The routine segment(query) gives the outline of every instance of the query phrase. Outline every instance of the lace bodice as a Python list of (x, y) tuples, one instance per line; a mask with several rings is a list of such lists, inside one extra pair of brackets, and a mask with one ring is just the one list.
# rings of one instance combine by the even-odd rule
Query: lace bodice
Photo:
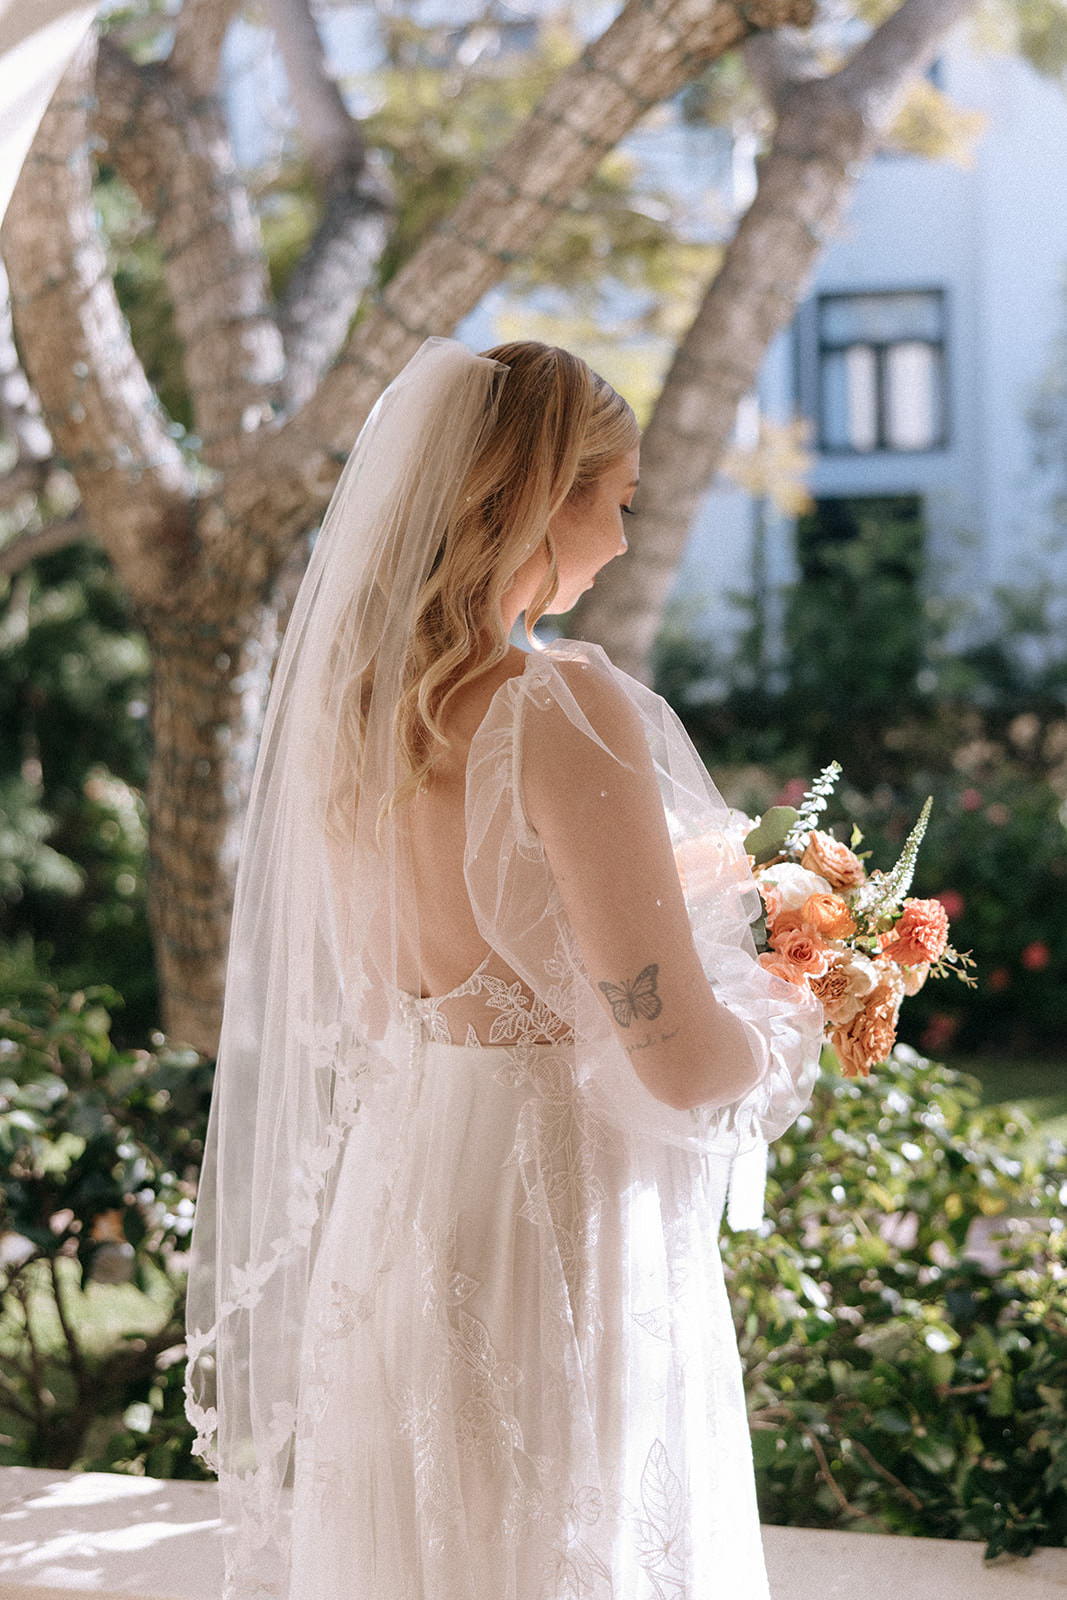
[(469, 978), (445, 995), (426, 997), (408, 997), (408, 1005), (421, 1021), (422, 1039), (439, 1043), (486, 1046), (572, 1043), (574, 1034), (566, 1022), (557, 1015), (490, 951)]

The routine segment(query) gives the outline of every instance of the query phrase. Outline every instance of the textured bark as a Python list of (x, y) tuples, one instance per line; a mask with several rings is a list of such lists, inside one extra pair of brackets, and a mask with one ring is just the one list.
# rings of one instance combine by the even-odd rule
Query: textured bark
[(310, 165), (320, 184), (326, 186), (340, 168), (359, 169), (366, 154), (361, 130), (348, 114), (335, 79), (327, 68), (317, 28), (306, 0), (264, 0), (264, 9), (276, 37), (285, 68), (290, 93)]
[(393, 189), (382, 161), (368, 152), (359, 126), (348, 114), (336, 82), (328, 70), (320, 37), (306, 0), (267, 0), (267, 10), (278, 38), (309, 161), (325, 202), (322, 220), (308, 250), (291, 277), (281, 309), (281, 323), (286, 359), (285, 400), (290, 411), (306, 403), (342, 346), (354, 316), (387, 245), (393, 209)]
[(11, 202), (3, 230), (3, 249), (11, 285), (12, 309), (24, 359), (58, 455), (76, 477), (86, 517), (117, 566), (135, 601), (149, 601), (181, 582), (193, 559), (193, 478), (175, 445), (131, 343), (118, 304), (91, 206), (88, 107), (92, 90), (95, 41), (90, 38), (71, 66), (45, 116)]
[(170, 57), (171, 68), (185, 83), (191, 94), (210, 95), (217, 90), (220, 57), (226, 34), (233, 18), (239, 7), (240, 0), (184, 0), (176, 16), (174, 41)]
[(768, 343), (791, 319), (814, 259), (836, 226), (863, 161), (870, 155), (911, 75), (931, 58), (946, 31), (974, 7), (975, 0), (906, 0), (841, 69), (827, 78), (798, 77), (808, 64), (778, 49), (775, 39), (754, 41), (761, 76), (778, 108), (778, 123), (770, 151), (761, 163), (756, 198), (741, 221), (693, 323), (677, 351), (642, 444), (640, 514), (626, 560), (610, 565), (576, 613), (575, 632), (600, 642), (620, 667), (647, 681), (650, 674), (650, 656), (697, 508), (731, 439), (739, 400), (754, 386)]
[[(234, 189), (232, 158), (212, 88), (229, 7), (185, 0), (171, 66), (137, 70), (105, 54), (100, 77), (102, 117), (116, 160), (158, 221), (198, 422), (214, 430), (206, 459), (218, 469), (214, 485), (195, 479), (173, 444), (118, 310), (91, 212), (88, 107), (93, 83), (91, 49), (75, 63), (44, 121), (3, 233), (20, 343), (56, 447), (77, 478), (86, 521), (97, 531), (138, 607), (154, 655), (153, 764), (150, 784), (151, 908), (164, 1002), (164, 1024), (172, 1035), (210, 1051), (217, 1035), (234, 862), (282, 599), (276, 582), (304, 535), (320, 518), (351, 443), (375, 397), (427, 334), (449, 332), (567, 204), (607, 152), (652, 104), (676, 91), (709, 61), (760, 27), (808, 20), (812, 0), (631, 0), (613, 24), (561, 77), (457, 208), (391, 283), (380, 304), (363, 319), (302, 410), (282, 426), (262, 422), (273, 379), (272, 313), (264, 304), (258, 246), (245, 201)], [(322, 246), (321, 260), (343, 258), (340, 232)], [(321, 344), (306, 365), (317, 373), (327, 356)], [(348, 215), (358, 221), (367, 196), (356, 196)], [(212, 394), (212, 372), (223, 374), (222, 393)], [(317, 278), (319, 305), (331, 274)]]
[(211, 1052), (221, 1011), (224, 967), (232, 905), (232, 889), (242, 823), (277, 636), (275, 608), (269, 604), (211, 621), (202, 618), (193, 624), (157, 612), (145, 620), (153, 667), (151, 724), (153, 752), (147, 795), (150, 848), (150, 911), (161, 991), (165, 998), (167, 1032)]
[(281, 395), (283, 352), (281, 335), (273, 313), (259, 229), (240, 181), (221, 105), (212, 95), (190, 95), (182, 79), (166, 64), (138, 68), (124, 52), (102, 41), (96, 80), (98, 107), (95, 129), (104, 140), (107, 155), (154, 221), (183, 357), (183, 369), (206, 464), (222, 468), (237, 457), (248, 434), (270, 418)]

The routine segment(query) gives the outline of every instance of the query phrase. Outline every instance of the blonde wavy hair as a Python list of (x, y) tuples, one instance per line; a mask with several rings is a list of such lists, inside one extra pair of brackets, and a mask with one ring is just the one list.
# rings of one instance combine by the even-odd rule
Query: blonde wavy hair
[[(501, 345), (482, 353), (509, 368), (499, 392), (495, 419), (469, 468), (429, 575), (419, 594), (404, 674), (405, 687), (395, 711), (394, 731), (400, 783), (382, 802), (382, 817), (417, 790), (449, 743), (443, 722), (449, 701), (467, 683), (502, 659), (508, 647), (502, 604), (517, 572), (541, 545), (548, 556), (547, 572), (525, 615), (527, 634), (554, 600), (559, 584), (557, 553), (549, 524), (559, 507), (587, 496), (601, 474), (639, 441), (638, 425), (629, 404), (581, 359), (561, 348), (525, 341)], [(374, 677), (372, 661), (360, 679), (358, 701), (364, 706)]]

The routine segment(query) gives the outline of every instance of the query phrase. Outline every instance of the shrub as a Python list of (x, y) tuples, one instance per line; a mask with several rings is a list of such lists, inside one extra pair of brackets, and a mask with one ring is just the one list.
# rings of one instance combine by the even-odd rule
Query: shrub
[[(764, 1520), (987, 1540), (989, 1552), (1067, 1542), (1067, 1271), (1064, 1264), (1062, 1149), (1035, 1158), (1033, 1131), (1016, 1113), (979, 1109), (975, 1083), (901, 1048), (887, 1069), (865, 1084), (824, 1073), (810, 1109), (773, 1149), (769, 1196), (773, 1225), (725, 1239), (724, 1252), (747, 1383)], [(108, 1028), (116, 997), (101, 990), (64, 995), (28, 976), (0, 969), (0, 1350), (0, 1462), (201, 1477), (182, 1410), (181, 1254), (191, 1222), (210, 1091), (210, 1064), (157, 1040), (151, 1050), (116, 1052)]]
[(976, 1083), (901, 1048), (887, 1069), (864, 1085), (824, 1073), (809, 1111), (773, 1149), (768, 1201), (774, 1219), (761, 1236), (733, 1235), (724, 1250), (746, 1375), (762, 1514), (770, 1522), (986, 1540), (988, 1555), (1067, 1543), (1067, 1275), (1062, 1224), (1062, 1147), (1041, 1163), (1025, 1153), (1030, 1129), (1013, 1111), (979, 1110)]
[(180, 1252), (191, 1225), (210, 1089), (210, 1066), (190, 1051), (173, 1051), (159, 1038), (151, 1050), (116, 1051), (110, 1039), (110, 1013), (119, 998), (103, 988), (66, 995), (9, 967), (0, 971), (0, 1348), (5, 1356), (0, 1387), (0, 1463), (32, 1465), (121, 1465), (127, 1470), (178, 1476), (201, 1475), (189, 1455), (179, 1400), (182, 1348)]

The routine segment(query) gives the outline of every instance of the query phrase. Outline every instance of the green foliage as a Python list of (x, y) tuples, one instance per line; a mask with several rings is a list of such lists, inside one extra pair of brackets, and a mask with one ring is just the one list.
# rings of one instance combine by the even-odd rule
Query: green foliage
[(854, 782), (864, 782), (867, 774), (857, 766), (873, 763), (872, 740), (877, 740), (888, 707), (898, 715), (915, 704), (918, 675), (929, 640), (928, 620), (920, 590), (922, 530), (917, 511), (904, 496), (825, 503), (797, 523), (798, 552), (804, 581), (790, 596), (785, 627), (789, 666), (789, 707), (803, 717), (807, 738), (818, 768), (848, 751), (848, 768)]
[[(921, 893), (942, 895), (952, 918), (952, 939), (957, 948), (974, 951), (978, 962), (977, 985), (972, 991), (954, 983), (929, 983), (902, 1011), (903, 1035), (930, 1049), (943, 1050), (952, 1045), (971, 1051), (1012, 1053), (1034, 1045), (1062, 1045), (1067, 1023), (1067, 934), (1061, 909), (1067, 885), (1067, 833), (1063, 800), (1050, 780), (1034, 780), (1004, 747), (981, 741), (990, 754), (976, 766), (950, 773), (921, 772), (894, 788), (880, 786), (870, 798), (855, 797), (854, 813), (876, 858), (882, 860), (898, 839), (922, 792), (933, 792), (934, 804), (918, 870)], [(967, 743), (956, 744), (956, 757), (968, 755)]]
[(773, 1147), (768, 1209), (775, 1220), (762, 1237), (740, 1234), (726, 1240), (725, 1257), (744, 1364), (763, 1518), (773, 1522), (985, 1540), (988, 1555), (1067, 1543), (1067, 1430), (1063, 1425), (1067, 1375), (1067, 1268), (1062, 1221), (1062, 1147), (1051, 1147), (1042, 1163), (1023, 1153), (1028, 1129), (1017, 1113), (979, 1109), (975, 1083), (903, 1049), (865, 1085), (824, 1074), (808, 1113)]
[[(752, 628), (729, 657), (677, 620), (660, 636), (656, 684), (675, 706), (728, 798), (751, 815), (798, 802), (814, 772), (832, 758), (843, 760), (847, 785), (827, 820), (841, 838), (858, 822), (869, 867), (887, 868), (899, 855), (928, 795), (934, 799), (916, 873), (915, 894), (944, 896), (955, 948), (975, 955), (977, 987), (931, 981), (902, 1007), (901, 1037), (931, 1053), (1061, 1051), (1067, 1032), (1067, 932), (1062, 914), (1067, 865), (1067, 660), (1062, 641), (1062, 596), (1048, 586), (999, 592), (982, 623), (971, 617), (972, 645), (950, 651), (946, 629), (960, 620), (922, 598), (904, 563), (891, 562), (880, 592), (875, 567), (882, 542), (876, 518), (855, 537), (820, 547), (789, 603), (790, 629), (780, 665), (766, 667), (759, 627)], [(859, 597), (869, 580), (886, 607), (882, 625)], [(884, 548), (893, 549), (891, 518)]]
[(0, 944), (35, 943), (41, 966), (74, 987), (89, 973), (125, 993), (129, 1005), (122, 1027), (143, 1038), (157, 1013), (156, 987), (146, 915), (146, 839), (142, 790), (147, 766), (147, 650), (106, 559), (88, 546), (75, 546), (35, 563), (12, 582), (0, 614)]
[(0, 1464), (123, 1466), (128, 1470), (196, 1475), (176, 1394), (182, 1337), (180, 1255), (191, 1227), (196, 1178), (202, 1154), (211, 1077), (210, 1066), (190, 1051), (170, 1050), (160, 1038), (151, 1050), (118, 1052), (110, 1040), (110, 1009), (118, 998), (104, 988), (64, 995), (7, 964), (0, 965), (0, 1352)]

